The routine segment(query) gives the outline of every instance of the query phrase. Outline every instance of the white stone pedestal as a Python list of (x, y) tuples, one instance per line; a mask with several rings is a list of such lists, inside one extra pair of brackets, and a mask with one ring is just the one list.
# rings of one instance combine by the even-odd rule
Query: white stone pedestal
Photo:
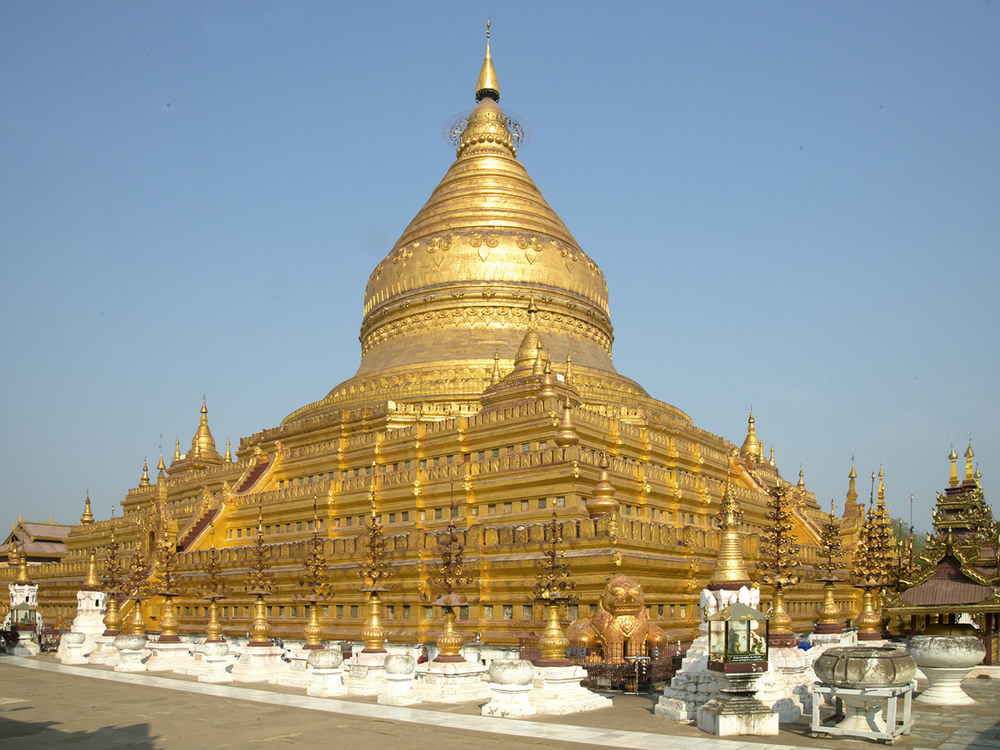
[[(763, 678), (761, 690), (768, 690), (767, 683), (771, 681), (784, 683), (782, 689), (783, 694), (780, 698), (770, 701), (769, 705), (778, 712), (780, 723), (793, 723), (811, 715), (812, 698), (811, 687), (817, 679), (812, 668), (813, 661), (808, 652), (796, 647), (777, 647), (769, 649), (770, 672), (778, 672)], [(768, 704), (759, 691), (758, 698)]]
[(23, 656), (28, 657), (37, 656), (40, 652), (40, 648), (37, 642), (35, 633), (30, 631), (19, 630), (18, 635), (18, 639), (13, 648), (12, 654), (16, 656)]
[(654, 708), (654, 713), (659, 716), (683, 723), (693, 723), (696, 719), (696, 712), (699, 707), (718, 697), (720, 684), (717, 674), (707, 669), (707, 635), (702, 635), (695, 640), (683, 658), (681, 670), (675, 675)]
[(587, 677), (586, 669), (574, 665), (562, 667), (536, 667), (529, 696), (529, 700), (536, 713), (559, 715), (612, 707), (612, 700), (597, 694), (583, 687), (580, 682)]
[(190, 644), (183, 642), (170, 642), (162, 643), (158, 641), (146, 644), (152, 653), (146, 664), (146, 670), (151, 672), (172, 671), (188, 666), (192, 663), (190, 652)]
[(386, 690), (378, 695), (377, 702), (383, 705), (405, 706), (419, 703), (420, 699), (414, 691), (413, 687), (415, 660), (411, 654), (390, 654), (385, 660), (384, 664), (386, 683)]
[(415, 666), (415, 676), (414, 691), (420, 700), (429, 702), (452, 703), (486, 701), (490, 698), (489, 684), (483, 680), (488, 668), (480, 664), (466, 661), (456, 662), (449, 661), (443, 662), (431, 661)]
[(366, 696), (375, 696), (385, 691), (387, 684), (385, 677), (384, 662), (388, 654), (384, 652), (367, 653), (362, 650), (347, 661), (347, 669), (343, 679), (349, 695)]
[(317, 697), (335, 697), (347, 695), (348, 690), (344, 684), (344, 670), (340, 667), (325, 669), (310, 668), (308, 672), (312, 681), (307, 688), (307, 695)]
[(118, 652), (118, 661), (114, 666), (114, 672), (146, 672), (146, 667), (142, 661), (146, 645), (145, 635), (137, 635), (121, 634), (115, 638), (115, 647)]
[(233, 681), (233, 677), (228, 668), (231, 661), (229, 653), (229, 645), (224, 641), (217, 641), (213, 642), (207, 642), (201, 646), (201, 659), (198, 666), (197, 675), (198, 682), (213, 683), (225, 683)]
[(759, 701), (724, 700), (716, 698), (697, 710), (697, 727), (707, 733), (719, 736), (745, 735), (760, 736), (771, 736), (779, 734), (779, 719), (778, 714)]
[(108, 636), (100, 635), (95, 637), (95, 650), (91, 652), (87, 658), (88, 663), (93, 664), (102, 664), (112, 666), (117, 664), (119, 656), (117, 649), (114, 646), (115, 636)]
[(306, 666), (310, 650), (303, 650), (300, 646), (290, 649), (286, 648), (285, 657), (287, 659), (285, 671), (278, 676), (275, 682), (280, 685), (305, 689), (311, 684), (311, 677), (307, 672)]
[(536, 709), (531, 704), (529, 698), (532, 688), (531, 683), (524, 685), (502, 684), (490, 682), (489, 686), (491, 693), (491, 701), (482, 707), (482, 716), (495, 716), (507, 718), (514, 718), (532, 715), (536, 714)]
[(264, 682), (273, 682), (287, 669), (286, 664), (282, 659), (283, 649), (270, 645), (248, 645), (244, 647), (240, 658), (232, 667), (231, 674), (234, 681), (243, 683)]
[(61, 637), (60, 648), (61, 653), (60, 660), (62, 664), (72, 665), (87, 664), (88, 660), (85, 654), (85, 645), (86, 637), (84, 633), (70, 632), (65, 634)]
[(71, 632), (84, 634), (83, 654), (88, 655), (96, 649), (96, 639), (102, 635), (106, 629), (103, 620), (107, 595), (105, 592), (93, 590), (79, 590), (77, 594), (78, 607), (76, 615), (71, 626)]

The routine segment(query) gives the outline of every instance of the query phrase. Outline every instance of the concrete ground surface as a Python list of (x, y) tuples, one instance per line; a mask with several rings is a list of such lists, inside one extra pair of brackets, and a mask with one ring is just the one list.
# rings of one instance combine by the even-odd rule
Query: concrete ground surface
[[(792, 747), (857, 749), (878, 744), (873, 741), (848, 738), (811, 738), (807, 723), (783, 726), (779, 736), (714, 738), (693, 727), (665, 720), (652, 714), (658, 696), (613, 696), (613, 708), (558, 717), (546, 716), (521, 720), (481, 717), (478, 704), (422, 704), (412, 708), (380, 707), (374, 699), (354, 698), (328, 699), (307, 697), (303, 690), (259, 684), (249, 686), (207, 685), (173, 673), (122, 674), (100, 666), (68, 667), (47, 655), (28, 659), (0, 655), (0, 749), (60, 747), (87, 748), (146, 747), (168, 749), (282, 745), (387, 750), (425, 748), (581, 748), (598, 746), (682, 750), (787, 750)], [(894, 746), (906, 750), (1000, 750), (1000, 680), (973, 677), (962, 686), (977, 702), (965, 707), (933, 707), (914, 702), (915, 725), (911, 734), (898, 738)]]

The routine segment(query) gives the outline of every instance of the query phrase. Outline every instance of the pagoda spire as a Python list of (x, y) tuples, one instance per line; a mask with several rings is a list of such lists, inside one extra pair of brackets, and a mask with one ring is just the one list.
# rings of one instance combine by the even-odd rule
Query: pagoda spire
[(949, 486), (954, 487), (959, 484), (959, 480), (957, 470), (957, 454), (954, 448), (954, 445), (952, 441), (950, 453), (948, 457), (951, 465), (950, 472)]
[(620, 508), (620, 504), (615, 498), (616, 490), (609, 480), (609, 464), (606, 454), (602, 453), (599, 465), (601, 470), (599, 482), (595, 485), (591, 499), (586, 504), (587, 510), (591, 518), (595, 519), (608, 513), (616, 511)]
[(228, 463), (228, 462), (232, 462), (232, 458), (230, 440), (231, 439), (227, 438), (226, 445), (226, 451), (224, 456), (224, 460)]
[(86, 497), (84, 510), (79, 523), (82, 524), (90, 524), (94, 523), (94, 517), (92, 513), (89, 495), (89, 489), (86, 496)]
[(562, 420), (559, 425), (559, 429), (556, 434), (554, 440), (557, 446), (562, 447), (568, 447), (579, 443), (579, 438), (576, 432), (571, 413), (571, 404), (568, 396), (564, 400)]
[(972, 444), (971, 435), (970, 436), (969, 445), (964, 455), (966, 459), (965, 482), (975, 482), (973, 464), (972, 460), (975, 454), (972, 448)]
[(740, 524), (742, 520), (742, 512), (734, 492), (730, 476), (727, 472), (726, 486), (717, 517), (722, 535), (714, 569), (708, 583), (709, 590), (738, 590), (743, 587), (752, 587), (742, 554), (740, 540)]
[(490, 50), (490, 34), (491, 20), (487, 20), (487, 31), (486, 35), (487, 39), (485, 59), (476, 84), (476, 100), (480, 101), (485, 97), (489, 97), (498, 103), (500, 96), (497, 76), (491, 59)]
[(150, 486), (150, 481), (149, 477), (147, 460), (144, 457), (144, 462), (143, 467), (142, 474), (138, 487), (145, 487)]
[(742, 457), (749, 458), (758, 463), (763, 460), (762, 446), (755, 432), (755, 422), (751, 406), (748, 422), (747, 434), (738, 454)]
[(849, 486), (846, 497), (845, 512), (848, 506), (852, 506), (857, 504), (858, 494), (856, 488), (856, 482), (857, 476), (854, 463), (854, 458), (852, 455), (852, 464), (850, 472), (848, 476), (849, 480)]
[(805, 489), (804, 472), (801, 463), (800, 468), (799, 477), (797, 485), (798, 489)]

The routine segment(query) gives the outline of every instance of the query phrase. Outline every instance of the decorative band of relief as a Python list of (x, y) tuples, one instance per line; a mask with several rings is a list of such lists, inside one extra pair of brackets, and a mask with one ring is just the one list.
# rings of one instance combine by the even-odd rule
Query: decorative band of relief
[[(527, 312), (524, 308), (508, 306), (484, 306), (480, 307), (453, 307), (424, 312), (391, 320), (376, 326), (362, 336), (362, 355), (366, 354), (371, 348), (394, 338), (422, 330), (470, 328), (475, 326), (511, 328), (527, 330)], [(578, 336), (594, 343), (608, 354), (612, 353), (612, 338), (604, 329), (579, 317), (550, 311), (540, 311), (537, 315), (538, 325), (543, 334), (547, 331)]]

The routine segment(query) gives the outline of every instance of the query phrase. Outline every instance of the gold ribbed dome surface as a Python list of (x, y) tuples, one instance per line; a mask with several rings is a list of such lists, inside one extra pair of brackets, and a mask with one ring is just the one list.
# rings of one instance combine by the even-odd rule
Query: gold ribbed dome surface
[[(290, 415), (285, 422), (312, 416), (336, 408), (385, 400), (422, 401), (475, 401), (490, 382), (496, 354), (503, 370), (508, 372), (529, 324), (528, 307), (533, 302), (538, 335), (554, 364), (564, 363), (570, 355), (581, 392), (601, 393), (596, 400), (621, 404), (654, 402), (639, 385), (617, 374), (612, 361), (613, 329), (609, 314), (607, 281), (597, 264), (584, 252), (517, 159), (516, 140), (500, 105), (497, 79), (488, 50), (477, 85), (477, 103), (457, 141), (456, 160), (388, 254), (373, 271), (366, 286), (361, 330), (362, 360), (354, 377), (331, 390), (327, 397)], [(686, 421), (683, 412), (656, 401)]]

